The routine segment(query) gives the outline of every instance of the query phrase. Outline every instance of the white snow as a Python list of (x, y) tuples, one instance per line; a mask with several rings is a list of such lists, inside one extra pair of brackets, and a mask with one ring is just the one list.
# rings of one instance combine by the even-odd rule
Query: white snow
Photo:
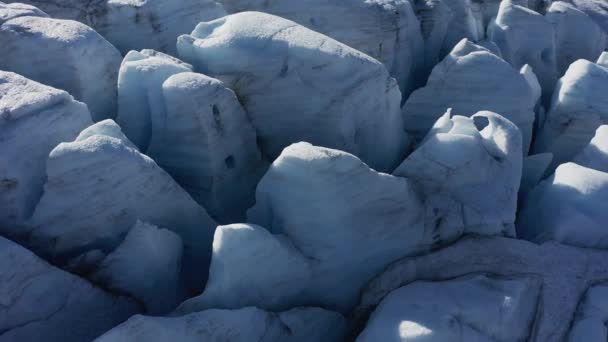
[(10, 72), (0, 71), (0, 209), (0, 233), (12, 235), (18, 233), (16, 226), (27, 219), (40, 199), (45, 178), (45, 166), (49, 152), (61, 142), (73, 140), (81, 130), (91, 124), (91, 117), (85, 104), (76, 101), (66, 92), (46, 86)]
[(483, 341), (525, 341), (530, 334), (530, 322), (534, 319), (540, 287), (539, 279), (521, 277), (517, 278), (496, 278), (483, 275), (474, 275), (453, 280), (440, 282), (418, 281), (395, 290), (386, 296), (372, 314), (365, 329), (357, 339), (356, 342), (407, 342), (422, 341), (445, 342), (460, 341), (464, 342)]
[(401, 98), (397, 84), (381, 63), (364, 54), (319, 33), (314, 32), (291, 21), (267, 14), (256, 12), (242, 12), (209, 22), (199, 24), (191, 34), (182, 36), (178, 40), (178, 53), (183, 60), (193, 64), (196, 70), (221, 80), (234, 91), (250, 116), (257, 131), (262, 150), (271, 159), (276, 158), (285, 147), (294, 142), (307, 141), (316, 145), (340, 149), (358, 156), (372, 167), (382, 171), (392, 170), (403, 157), (408, 144), (399, 110)]
[[(18, 16), (0, 23), (0, 70), (15, 72), (36, 81), (67, 91), (78, 100), (86, 103), (90, 109), (93, 120), (98, 121), (116, 116), (116, 84), (118, 67), (120, 63), (120, 53), (109, 43), (92, 29), (78, 22), (37, 16)], [(7, 16), (6, 12), (11, 10), (0, 6), (0, 17)]]

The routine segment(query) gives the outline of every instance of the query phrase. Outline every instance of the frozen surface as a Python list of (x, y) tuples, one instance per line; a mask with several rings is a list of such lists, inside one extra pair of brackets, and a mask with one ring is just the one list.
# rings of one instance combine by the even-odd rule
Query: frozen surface
[(76, 341), (89, 341), (139, 311), (136, 303), (123, 297), (114, 296), (73, 275), (62, 271), (48, 264), (29, 251), (13, 242), (0, 237), (0, 299), (2, 304), (0, 308), (0, 342), (29, 341), (67, 342)]
[(148, 313), (155, 314), (166, 313), (175, 308), (183, 296), (180, 281), (180, 274), (182, 251), (182, 241), (178, 235), (166, 229), (159, 228), (137, 220), (135, 225), (131, 228), (123, 242), (102, 261), (93, 276), (95, 280), (114, 290), (127, 293), (143, 302)]
[(150, 144), (147, 153), (177, 181), (199, 203), (204, 206), (213, 217), (222, 223), (244, 222), (246, 210), (254, 204), (256, 186), (266, 169), (268, 164), (262, 157), (256, 142), (256, 133), (246, 113), (241, 106), (234, 92), (224, 86), (222, 82), (201, 74), (191, 73), (180, 73), (168, 78), (162, 85), (162, 97), (164, 101), (164, 117), (153, 116)]
[(419, 194), (422, 194), (425, 207), (425, 232), (432, 232), (434, 243), (456, 239), (463, 233), (473, 233), (485, 235), (504, 235), (515, 236), (514, 224), (517, 205), (517, 195), (520, 185), (522, 170), (521, 135), (515, 125), (501, 116), (490, 112), (480, 112), (469, 118), (458, 116), (451, 118), (449, 112), (438, 120), (421, 145), (394, 171), (394, 175), (406, 178), (416, 185)]
[(524, 158), (523, 162), (522, 177), (520, 188), (520, 201), (522, 195), (530, 191), (542, 180), (546, 173), (553, 158), (552, 153), (541, 153), (539, 154), (531, 155)]
[(27, 4), (19, 3), (8, 3), (0, 2), (0, 24), (12, 19), (19, 17), (27, 16), (44, 17), (48, 17), (48, 15), (39, 9), (33, 6)]
[(120, 126), (110, 119), (107, 119), (96, 123), (82, 130), (76, 138), (75, 141), (82, 141), (87, 139), (92, 136), (97, 135), (103, 135), (115, 138), (119, 140), (128, 147), (137, 148), (124, 134)]
[(607, 45), (607, 33), (588, 16), (574, 6), (568, 3), (560, 1), (556, 1), (551, 4), (545, 16), (548, 21), (552, 23), (555, 33), (556, 46), (557, 70), (559, 76), (563, 75), (571, 64), (579, 59), (584, 59), (595, 62)]
[(248, 307), (237, 310), (208, 310), (177, 317), (150, 317), (137, 315), (95, 340), (95, 342), (119, 342), (138, 341), (161, 342), (169, 341), (192, 342), (204, 341), (209, 342), (247, 342), (251, 341), (268, 342), (314, 342), (337, 341), (345, 334), (346, 322), (340, 314), (318, 308), (297, 308), (289, 311), (277, 313), (268, 312), (254, 307)]
[(176, 52), (175, 43), (178, 36), (190, 32), (199, 22), (211, 20), (224, 16), (226, 13), (221, 5), (215, 1), (211, 0), (93, 0), (86, 1), (77, 0), (18, 0), (38, 7), (55, 18), (76, 20), (92, 27), (120, 50), (122, 54), (127, 54), (130, 50), (153, 49), (174, 55)]
[(586, 147), (574, 158), (573, 162), (582, 166), (608, 173), (608, 125), (602, 125), (597, 129), (594, 137)]
[(313, 30), (331, 37), (382, 62), (388, 70), (397, 80), (403, 93), (408, 94), (424, 81), (420, 73), (424, 55), (423, 41), (420, 29), (420, 24), (414, 13), (411, 2), (404, 0), (356, 0), (352, 1), (334, 0), (294, 0), (276, 1), (254, 0), (220, 0), (228, 12), (255, 11), (263, 12), (289, 19)]
[(526, 64), (530, 65), (537, 76), (543, 91), (543, 102), (548, 104), (557, 78), (557, 63), (554, 27), (546, 17), (519, 4), (518, 0), (505, 0), (500, 3), (500, 7), (494, 22), (490, 23), (488, 29), (488, 37), (500, 48), (502, 57), (516, 68), (520, 68)]
[(569, 342), (603, 341), (608, 339), (608, 331), (605, 324), (608, 320), (608, 288), (605, 283), (591, 287), (581, 302), (576, 314), (568, 339)]
[[(78, 100), (86, 103), (90, 109), (93, 120), (97, 121), (114, 117), (116, 113), (116, 87), (117, 73), (120, 62), (120, 53), (109, 43), (92, 29), (83, 24), (74, 21), (53, 19), (39, 16), (19, 16), (12, 18), (14, 11), (6, 7), (0, 7), (0, 18), (8, 16), (9, 20), (0, 20), (0, 70), (12, 71), (39, 82), (67, 91)], [(42, 46), (44, 51), (39, 51)]]
[(372, 314), (365, 329), (357, 339), (356, 342), (408, 342), (419, 341), (448, 342), (458, 341), (467, 342), (477, 341), (482, 342), (497, 341), (526, 341), (536, 312), (536, 305), (540, 290), (540, 280), (532, 278), (498, 278), (481, 275), (475, 275), (442, 282), (417, 281), (395, 290), (387, 295)]
[(608, 4), (603, 0), (568, 0), (571, 2), (578, 8), (584, 12), (589, 16), (608, 34)]
[(92, 123), (86, 105), (76, 101), (66, 92), (46, 86), (10, 72), (0, 71), (0, 209), (0, 233), (14, 235), (16, 224), (21, 224), (31, 214), (41, 195), (45, 177), (45, 166), (49, 152), (60, 142), (73, 140), (81, 130)]
[[(481, 11), (475, 11), (471, 0), (441, 0), (448, 6), (451, 13), (450, 20), (447, 21), (448, 25), (446, 34), (443, 41), (440, 52), (440, 58), (442, 58), (452, 51), (453, 47), (464, 38), (473, 41), (479, 41), (483, 39), (485, 31), (483, 24), (482, 15)], [(485, 1), (475, 1), (476, 5)]]
[(262, 150), (270, 159), (276, 158), (284, 148), (294, 142), (307, 141), (316, 145), (339, 149), (355, 154), (372, 167), (381, 171), (392, 170), (403, 157), (408, 144), (399, 110), (401, 98), (397, 84), (380, 62), (328, 37), (310, 30), (291, 21), (267, 14), (256, 12), (242, 12), (209, 22), (199, 24), (191, 34), (182, 36), (178, 40), (178, 51), (181, 58), (194, 65), (196, 70), (221, 80), (234, 91), (250, 116), (257, 131)]
[[(486, 49), (467, 40), (462, 40), (443, 61), (434, 68), (425, 87), (414, 92), (408, 99), (403, 108), (403, 115), (407, 131), (418, 140), (423, 138), (438, 118), (445, 113), (448, 108), (452, 108), (453, 114), (471, 116), (479, 111), (486, 110), (498, 113), (516, 124), (522, 132), (523, 140), (523, 150), (527, 151), (532, 138), (532, 131), (535, 114), (534, 109), (540, 95), (536, 87), (534, 74), (525, 68), (523, 75), (503, 60)], [(517, 97), (517, 101), (512, 100)]]
[(544, 123), (537, 137), (534, 147), (534, 152), (551, 152), (554, 156), (550, 169), (554, 170), (558, 165), (569, 161), (588, 144), (593, 137), (597, 128), (608, 121), (608, 97), (604, 95), (608, 85), (608, 67), (597, 64), (584, 60), (578, 60), (571, 65), (566, 73), (557, 84), (551, 105), (549, 109)]
[(426, 78), (434, 66), (443, 58), (442, 49), (444, 40), (448, 32), (448, 28), (453, 17), (452, 11), (445, 1), (441, 0), (423, 0), (419, 1), (412, 1), (413, 6), (419, 21), (424, 44), (424, 49), (423, 74)]
[(47, 180), (42, 198), (28, 224), (31, 236), (29, 242), (36, 251), (75, 271), (84, 273), (99, 263), (99, 255), (104, 256), (117, 247), (123, 237), (138, 219), (174, 231), (184, 240), (184, 250), (182, 275), (187, 278), (189, 289), (195, 291), (204, 285), (211, 246), (213, 231), (216, 225), (203, 208), (196, 204), (154, 161), (114, 137), (95, 135), (83, 140), (61, 144), (51, 152), (47, 164)]

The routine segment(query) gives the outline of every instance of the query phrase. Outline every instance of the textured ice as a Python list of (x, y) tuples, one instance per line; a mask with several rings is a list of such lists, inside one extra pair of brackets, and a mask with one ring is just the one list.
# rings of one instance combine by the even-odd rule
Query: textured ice
[(578, 60), (571, 65), (566, 73), (557, 84), (552, 101), (545, 120), (537, 137), (534, 146), (535, 153), (546, 152), (553, 152), (554, 158), (550, 169), (554, 170), (558, 165), (569, 161), (588, 144), (594, 135), (597, 128), (603, 124), (608, 123), (608, 97), (604, 95), (608, 85), (608, 68), (585, 60)]
[(608, 331), (605, 322), (608, 321), (608, 288), (605, 283), (591, 287), (586, 294), (577, 311), (568, 339), (569, 342), (603, 341), (608, 339)]
[(524, 158), (523, 162), (522, 179), (520, 189), (520, 201), (522, 196), (534, 188), (544, 177), (551, 163), (553, 156), (551, 153), (541, 153), (539, 154), (531, 155)]
[(573, 162), (579, 165), (594, 169), (600, 171), (608, 173), (608, 125), (602, 125), (597, 129), (594, 137), (590, 142), (573, 160)]
[(473, 41), (479, 41), (483, 39), (485, 31), (483, 24), (482, 14), (478, 4), (484, 1), (458, 0), (443, 0), (451, 12), (451, 16), (448, 22), (447, 30), (440, 52), (440, 58), (442, 58), (452, 51), (453, 47), (464, 38)]
[(256, 133), (246, 113), (241, 106), (234, 92), (224, 86), (222, 82), (201, 74), (191, 73), (181, 73), (170, 77), (163, 83), (161, 96), (164, 101), (164, 117), (153, 116), (151, 138), (147, 153), (177, 181), (199, 203), (205, 207), (212, 216), (224, 223), (243, 222), (246, 210), (254, 204), (256, 185), (267, 167), (267, 162), (263, 160), (256, 142)]
[(558, 75), (563, 75), (571, 64), (579, 59), (585, 59), (591, 61), (596, 61), (608, 43), (608, 35), (591, 18), (571, 4), (562, 1), (558, 1), (551, 4), (545, 16), (553, 25), (555, 33), (556, 48), (557, 68)]
[(85, 104), (75, 101), (67, 92), (46, 86), (10, 72), (0, 71), (0, 209), (0, 233), (14, 235), (16, 224), (21, 224), (31, 214), (41, 195), (45, 177), (45, 166), (49, 152), (60, 142), (73, 140), (81, 130), (91, 124), (91, 117)]
[(115, 138), (119, 140), (127, 146), (133, 148), (137, 148), (124, 134), (120, 126), (110, 119), (107, 119), (96, 123), (82, 130), (76, 138), (75, 141), (82, 141), (87, 139), (92, 136), (97, 135), (103, 135)]
[(403, 93), (408, 94), (424, 81), (420, 73), (424, 55), (420, 25), (410, 2), (405, 0), (356, 0), (352, 1), (334, 0), (294, 0), (276, 1), (254, 0), (220, 0), (228, 12), (257, 11), (272, 14), (298, 23), (315, 31), (328, 36), (364, 53), (382, 62), (391, 74), (396, 78)]
[(346, 325), (345, 319), (339, 314), (318, 308), (298, 308), (278, 313), (269, 312), (253, 307), (248, 307), (237, 310), (208, 310), (178, 317), (152, 317), (137, 315), (98, 338), (94, 342), (123, 342), (134, 341), (163, 342), (167, 341), (196, 342), (200, 341), (211, 342), (248, 342), (252, 341), (267, 342), (314, 342), (339, 341), (345, 333)]
[[(572, 3), (578, 8), (585, 13), (590, 17), (608, 34), (608, 7), (604, 0), (568, 0)], [(608, 41), (606, 47), (608, 49)]]
[(517, 195), (520, 184), (522, 169), (521, 134), (515, 125), (501, 116), (490, 112), (479, 112), (471, 117), (455, 116), (451, 119), (449, 112), (438, 120), (421, 145), (394, 171), (393, 175), (404, 177), (416, 185), (417, 192), (423, 196), (425, 208), (425, 232), (433, 233), (433, 243), (454, 240), (464, 233), (473, 233), (485, 235), (515, 235), (514, 225), (517, 206)]
[(18, 16), (11, 18), (15, 11), (6, 7), (0, 7), (0, 18), (8, 16), (8, 20), (0, 20), (0, 69), (17, 73), (36, 81), (67, 91), (78, 100), (87, 103), (94, 121), (115, 117), (116, 111), (116, 87), (117, 73), (120, 62), (120, 53), (109, 43), (92, 29), (75, 21), (54, 19), (38, 16)]
[(70, 341), (89, 341), (138, 312), (139, 308), (136, 303), (126, 298), (112, 295), (71, 274), (62, 271), (48, 264), (29, 251), (13, 242), (0, 237), (0, 295), (2, 305), (0, 305), (0, 342), (31, 341), (65, 342)]
[(530, 332), (530, 324), (533, 320), (536, 312), (536, 304), (540, 290), (540, 280), (533, 278), (498, 278), (481, 275), (474, 275), (453, 280), (440, 282), (418, 281), (395, 290), (386, 296), (372, 314), (365, 329), (357, 339), (357, 342), (407, 342), (420, 341), (447, 342), (460, 341), (465, 342), (480, 341), (526, 341)]
[[(540, 95), (534, 74), (527, 68), (523, 68), (521, 73), (500, 58), (484, 48), (465, 39), (460, 42), (444, 60), (434, 68), (425, 87), (413, 92), (403, 107), (403, 115), (408, 132), (418, 140), (422, 139), (438, 118), (445, 113), (448, 108), (452, 108), (453, 114), (471, 116), (479, 111), (486, 110), (498, 113), (516, 124), (522, 132), (523, 142), (523, 150), (527, 151), (532, 138), (532, 131), (535, 114), (534, 109)], [(517, 101), (512, 100), (517, 97)]]
[(554, 175), (542, 182), (530, 192), (523, 204), (517, 223), (518, 236), (536, 242), (543, 242), (549, 240), (554, 240), (576, 246), (592, 248), (608, 248), (608, 230), (606, 224), (608, 217), (604, 204), (608, 201), (608, 173), (596, 170), (573, 163), (567, 163), (559, 166), (556, 170)]
[(257, 131), (262, 150), (271, 159), (276, 158), (284, 148), (294, 142), (307, 141), (316, 145), (339, 149), (355, 154), (372, 167), (381, 171), (392, 170), (403, 157), (408, 144), (399, 110), (401, 98), (397, 84), (381, 63), (364, 54), (321, 34), (314, 32), (291, 21), (267, 14), (256, 12), (242, 12), (209, 22), (199, 24), (191, 34), (182, 36), (178, 40), (178, 51), (181, 58), (194, 65), (196, 70), (221, 80), (234, 91), (250, 116)]
[(48, 17), (48, 14), (33, 6), (27, 4), (19, 3), (8, 3), (0, 2), (0, 24), (14, 18), (26, 16)]
[(180, 282), (180, 274), (182, 250), (182, 242), (179, 236), (166, 229), (160, 229), (154, 226), (137, 220), (135, 225), (131, 228), (123, 242), (102, 261), (93, 275), (93, 279), (118, 292), (127, 293), (143, 302), (148, 312), (152, 314), (166, 313), (175, 308), (182, 298), (183, 294)]
[(77, 20), (93, 28), (120, 50), (124, 55), (131, 50), (153, 49), (172, 54), (176, 54), (175, 43), (178, 36), (190, 32), (200, 21), (206, 21), (221, 17), (226, 14), (221, 5), (212, 0), (91, 0), (87, 1), (77, 0), (18, 0), (36, 6), (55, 18)]
[(421, 31), (424, 43), (424, 48), (423, 75), (427, 76), (435, 65), (443, 58), (442, 51), (444, 40), (448, 31), (449, 24), (453, 17), (450, 7), (442, 0), (423, 0), (419, 1), (412, 1), (416, 14), (420, 23)]
[(488, 25), (488, 37), (500, 48), (502, 57), (516, 68), (520, 68), (526, 64), (530, 65), (537, 76), (542, 87), (544, 103), (548, 103), (558, 77), (555, 38), (555, 31), (550, 21), (544, 16), (519, 4), (517, 0), (505, 0), (500, 3), (499, 11), (494, 21)]
[(200, 206), (163, 171), (154, 161), (114, 137), (95, 135), (83, 140), (61, 144), (51, 152), (47, 164), (47, 180), (42, 198), (28, 224), (31, 236), (29, 242), (36, 251), (77, 272), (84, 273), (97, 266), (101, 258), (116, 248), (124, 236), (138, 219), (176, 232), (184, 242), (183, 268), (182, 273), (187, 279), (189, 288), (195, 291), (204, 285), (215, 223)]

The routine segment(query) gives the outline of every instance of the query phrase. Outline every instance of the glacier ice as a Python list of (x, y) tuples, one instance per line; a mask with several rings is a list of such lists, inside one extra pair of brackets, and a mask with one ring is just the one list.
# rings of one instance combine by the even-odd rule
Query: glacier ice
[(253, 0), (220, 0), (228, 12), (257, 11), (272, 14), (295, 22), (334, 39), (362, 52), (376, 59), (384, 64), (392, 76), (396, 78), (403, 93), (408, 94), (423, 82), (424, 75), (420, 73), (423, 62), (423, 41), (420, 29), (420, 25), (410, 2), (405, 0), (356, 0), (352, 1), (334, 0), (295, 0), (275, 1)]
[(59, 144), (50, 154), (47, 163), (47, 179), (43, 195), (27, 225), (29, 236), (28, 243), (39, 253), (79, 273), (87, 273), (98, 265), (100, 258), (114, 250), (128, 231), (138, 219), (176, 232), (184, 241), (183, 265), (182, 274), (190, 291), (196, 292), (204, 285), (210, 254), (213, 233), (216, 224), (202, 207), (198, 205), (154, 161), (114, 137), (102, 135), (94, 135), (84, 140)]
[[(573, 4), (579, 9), (584, 12), (590, 17), (608, 34), (608, 8), (604, 0), (568, 0)], [(607, 42), (606, 48), (608, 48), (608, 42)]]
[(29, 216), (40, 198), (45, 180), (45, 166), (49, 152), (60, 142), (73, 140), (81, 130), (91, 124), (91, 117), (85, 104), (76, 101), (66, 92), (27, 79), (19, 75), (9, 72), (0, 71), (0, 209), (0, 230), (2, 234), (13, 235), (17, 233), (16, 225), (23, 223)]
[(464, 233), (472, 233), (486, 235), (515, 235), (514, 225), (517, 206), (517, 195), (520, 184), (522, 171), (521, 134), (515, 125), (503, 117), (492, 112), (480, 112), (469, 118), (461, 116), (450, 117), (450, 111), (438, 120), (419, 147), (394, 171), (393, 175), (404, 177), (416, 185), (416, 189), (423, 197), (425, 209), (425, 232), (432, 232), (434, 243), (454, 240)]
[(548, 110), (545, 120), (541, 125), (533, 149), (534, 153), (551, 152), (554, 156), (550, 169), (552, 172), (559, 165), (569, 161), (589, 143), (598, 127), (608, 122), (608, 97), (604, 95), (604, 90), (608, 85), (608, 67), (584, 60), (579, 60), (571, 64), (564, 76), (558, 81), (551, 104)]
[(175, 55), (175, 40), (180, 35), (190, 32), (195, 25), (202, 21), (207, 21), (224, 16), (226, 13), (221, 5), (213, 0), (90, 0), (86, 1), (76, 0), (18, 0), (39, 7), (54, 18), (75, 20), (92, 27), (120, 50), (124, 55), (131, 50), (152, 49)]
[(486, 49), (464, 38), (457, 44), (449, 55), (434, 68), (425, 87), (417, 90), (409, 97), (403, 107), (403, 115), (406, 127), (409, 133), (418, 140), (422, 139), (437, 120), (451, 107), (454, 114), (469, 116), (483, 110), (496, 112), (516, 124), (522, 132), (523, 142), (522, 148), (525, 153), (532, 139), (532, 130), (535, 117), (534, 109), (540, 95), (534, 74), (528, 68), (524, 68), (519, 72), (503, 60)]
[[(485, 31), (483, 24), (482, 14), (479, 8), (474, 8), (472, 0), (443, 0), (451, 12), (451, 16), (448, 22), (447, 31), (440, 50), (440, 59), (448, 54), (453, 50), (454, 46), (458, 44), (463, 38), (473, 41), (479, 41), (483, 39)], [(481, 3), (484, 1), (475, 1), (475, 4)]]
[(538, 78), (542, 88), (543, 103), (549, 103), (558, 76), (555, 38), (555, 31), (550, 21), (544, 16), (519, 4), (518, 0), (503, 0), (500, 4), (499, 11), (494, 21), (488, 25), (488, 38), (494, 42), (500, 48), (502, 57), (516, 68), (520, 68), (526, 64), (530, 65)]
[(463, 341), (525, 341), (530, 333), (530, 324), (536, 313), (536, 304), (540, 290), (540, 280), (531, 277), (507, 278), (499, 278), (482, 275), (474, 275), (447, 281), (438, 282), (426, 281), (417, 281), (395, 290), (386, 296), (371, 315), (366, 327), (356, 341), (361, 342), (393, 342), (428, 341), (440, 342)]
[(597, 129), (594, 137), (586, 147), (574, 157), (573, 162), (579, 165), (603, 172), (608, 173), (608, 125), (602, 125)]
[[(0, 70), (11, 71), (47, 85), (68, 91), (72, 96), (88, 105), (93, 120), (98, 121), (116, 116), (116, 87), (117, 73), (121, 57), (119, 52), (101, 36), (85, 25), (75, 21), (54, 19), (42, 16), (36, 12), (36, 16), (26, 16), (14, 15), (16, 12), (5, 6), (0, 8), (0, 17), (4, 18), (0, 24)], [(40, 47), (44, 47), (44, 53), (40, 52)]]
[(426, 78), (432, 69), (443, 57), (441, 54), (445, 37), (448, 31), (448, 27), (453, 15), (448, 5), (442, 0), (421, 0), (419, 1), (412, 1), (416, 15), (419, 21), (424, 44), (424, 55), (421, 75), (422, 73)]
[(0, 292), (1, 296), (0, 315), (0, 342), (29, 341), (89, 341), (141, 310), (134, 301), (108, 293), (75, 276), (60, 270), (48, 264), (29, 251), (13, 242), (0, 237)]
[(96, 135), (102, 135), (112, 137), (117, 139), (127, 146), (136, 149), (138, 148), (126, 137), (122, 131), (121, 127), (115, 122), (111, 119), (105, 119), (107, 120), (100, 121), (87, 127), (80, 132), (74, 141), (82, 141)]
[(101, 262), (92, 277), (96, 281), (118, 292), (128, 293), (143, 302), (148, 313), (155, 314), (166, 313), (175, 308), (183, 296), (180, 280), (180, 274), (182, 250), (182, 241), (180, 237), (170, 230), (159, 228), (141, 221), (137, 221), (127, 234), (123, 242)]
[(191, 342), (203, 341), (208, 342), (247, 342), (251, 341), (270, 342), (314, 342), (339, 341), (346, 332), (346, 320), (339, 314), (319, 308), (299, 308), (277, 313), (269, 312), (253, 307), (248, 307), (237, 310), (208, 310), (177, 317), (153, 317), (137, 315), (98, 338), (94, 342), (118, 342), (137, 341), (160, 342), (170, 341)]
[(608, 331), (605, 324), (608, 319), (608, 287), (604, 284), (600, 284), (590, 288), (581, 303), (577, 311), (568, 339), (569, 342), (602, 341), (608, 339)]
[(8, 3), (0, 2), (0, 23), (3, 23), (9, 20), (14, 18), (26, 16), (43, 17), (48, 17), (48, 14), (47, 14), (36, 7), (31, 5), (20, 3)]
[(219, 79), (235, 92), (251, 118), (258, 135), (262, 151), (271, 159), (277, 158), (282, 149), (294, 142), (306, 141), (316, 145), (339, 149), (355, 154), (372, 167), (381, 171), (390, 171), (404, 156), (408, 143), (399, 111), (401, 97), (397, 84), (381, 63), (362, 53), (321, 34), (317, 33), (286, 19), (258, 12), (242, 12), (198, 25), (191, 35), (183, 35), (177, 40), (179, 57), (195, 66), (196, 71)]
[(263, 159), (256, 142), (257, 138), (255, 130), (233, 91), (227, 88), (218, 80), (197, 73), (179, 73), (168, 78), (162, 85), (162, 98), (164, 102), (164, 117), (152, 116), (152, 132), (147, 154), (169, 173), (199, 203), (204, 206), (212, 216), (222, 223), (239, 222), (245, 220), (245, 211), (255, 203), (255, 188), (267, 167), (267, 162)]

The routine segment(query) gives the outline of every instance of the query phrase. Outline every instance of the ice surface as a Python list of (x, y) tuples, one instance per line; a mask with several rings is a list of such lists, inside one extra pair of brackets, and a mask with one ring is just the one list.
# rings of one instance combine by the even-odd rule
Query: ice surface
[(150, 144), (147, 153), (177, 181), (199, 203), (205, 207), (212, 216), (222, 223), (244, 222), (246, 210), (254, 204), (255, 196), (255, 187), (269, 164), (264, 161), (256, 143), (256, 133), (246, 113), (241, 106), (234, 92), (224, 86), (222, 82), (201, 74), (191, 73), (181, 73), (170, 77), (163, 83), (161, 96), (164, 101), (164, 116), (153, 116)]
[(423, 75), (427, 76), (435, 65), (444, 57), (440, 54), (442, 49), (444, 40), (448, 31), (448, 27), (453, 16), (449, 6), (442, 0), (423, 0), (421, 1), (411, 1), (413, 5), (420, 24), (422, 37), (424, 42), (424, 52)]
[[(529, 69), (524, 68), (523, 73), (519, 72), (504, 61), (486, 49), (465, 39), (461, 41), (443, 61), (434, 68), (425, 87), (414, 92), (406, 102), (403, 108), (404, 121), (408, 132), (418, 140), (422, 139), (433, 125), (448, 108), (452, 108), (453, 114), (471, 116), (479, 111), (486, 110), (498, 113), (516, 124), (522, 132), (523, 140), (523, 150), (527, 151), (532, 138), (532, 131), (535, 114), (534, 109), (539, 95), (534, 75)], [(517, 101), (512, 100), (517, 97)]]
[(449, 112), (438, 120), (419, 148), (406, 158), (404, 162), (394, 171), (393, 175), (404, 177), (415, 185), (418, 193), (422, 195), (425, 207), (425, 232), (432, 233), (434, 243), (454, 240), (464, 233), (473, 233), (485, 235), (515, 235), (514, 225), (517, 206), (517, 195), (521, 179), (522, 167), (521, 134), (515, 125), (501, 116), (490, 112), (479, 112), (471, 117), (455, 116), (451, 119)]
[(408, 94), (416, 87), (422, 84), (424, 80), (420, 73), (424, 55), (420, 24), (414, 13), (411, 2), (404, 0), (356, 0), (352, 1), (334, 0), (292, 0), (276, 1), (254, 0), (220, 0), (228, 12), (257, 11), (272, 14), (298, 23), (315, 31), (328, 36), (364, 53), (378, 60), (384, 64), (392, 76), (396, 78), (403, 93)]
[(82, 141), (87, 139), (92, 136), (97, 135), (103, 135), (115, 138), (119, 140), (128, 147), (137, 148), (124, 134), (120, 126), (110, 119), (107, 119), (96, 123), (82, 130), (75, 140), (76, 141)]
[(535, 187), (542, 179), (545, 175), (553, 158), (552, 153), (541, 153), (539, 154), (531, 155), (524, 158), (523, 162), (522, 179), (520, 189), (520, 201), (523, 195), (527, 193)]
[(554, 240), (576, 246), (592, 248), (608, 248), (608, 230), (606, 224), (608, 220), (608, 213), (605, 209), (605, 204), (608, 199), (608, 173), (596, 170), (573, 163), (567, 163), (559, 166), (556, 170), (554, 175), (542, 182), (533, 190), (529, 194), (523, 204), (517, 223), (518, 236), (532, 241), (541, 242), (549, 240)]
[(95, 135), (84, 140), (61, 144), (51, 152), (47, 164), (47, 180), (42, 198), (28, 224), (31, 231), (30, 243), (36, 251), (77, 272), (85, 273), (91, 268), (97, 266), (100, 256), (106, 255), (117, 247), (123, 237), (138, 219), (176, 232), (184, 242), (183, 268), (182, 273), (187, 279), (189, 288), (195, 291), (204, 285), (215, 223), (202, 207), (198, 206), (154, 161), (114, 137)]
[(501, 51), (502, 57), (516, 68), (520, 68), (526, 64), (530, 65), (537, 76), (542, 87), (544, 103), (548, 103), (558, 77), (555, 38), (555, 31), (550, 21), (544, 16), (518, 4), (516, 0), (505, 0), (500, 3), (500, 7), (495, 20), (488, 27), (488, 38), (498, 45)]
[(144, 303), (148, 313), (153, 314), (167, 313), (176, 307), (183, 295), (180, 282), (180, 274), (182, 250), (182, 242), (179, 236), (172, 232), (143, 222), (137, 221), (128, 233), (124, 241), (101, 262), (94, 274), (93, 279), (118, 292), (127, 293), (140, 300)]
[(490, 277), (483, 275), (475, 275), (448, 281), (436, 282), (418, 281), (393, 291), (384, 298), (370, 318), (365, 329), (356, 341), (361, 342), (399, 342), (422, 341), (445, 342), (460, 341), (464, 342), (483, 341), (526, 341), (530, 331), (530, 324), (534, 319), (540, 287), (538, 279), (524, 277), (508, 279)]
[[(568, 0), (572, 3), (578, 8), (589, 16), (608, 34), (608, 8), (604, 0)], [(605, 47), (608, 48), (608, 45)]]
[[(0, 23), (0, 69), (17, 73), (36, 81), (67, 91), (78, 100), (87, 103), (94, 121), (98, 121), (116, 116), (116, 84), (118, 68), (120, 64), (120, 53), (109, 43), (92, 29), (78, 22), (35, 16), (18, 16)], [(12, 16), (10, 8), (0, 7), (0, 17)]]
[(316, 145), (340, 149), (358, 156), (372, 167), (381, 171), (391, 171), (404, 156), (408, 143), (399, 111), (401, 96), (397, 85), (381, 63), (328, 37), (305, 28), (291, 21), (267, 14), (256, 12), (242, 12), (209, 22), (199, 24), (191, 34), (182, 36), (178, 40), (178, 51), (181, 58), (194, 65), (196, 70), (221, 80), (234, 91), (250, 116), (257, 131), (262, 150), (271, 159), (276, 158), (284, 148), (294, 142), (307, 141)]
[(571, 4), (560, 1), (556, 1), (551, 4), (545, 16), (548, 21), (552, 23), (555, 31), (557, 66), (558, 75), (563, 75), (571, 64), (579, 59), (585, 59), (591, 61), (596, 61), (604, 49), (608, 44), (608, 35), (591, 18)]
[(559, 165), (569, 161), (588, 144), (594, 135), (597, 128), (603, 124), (608, 123), (608, 97), (604, 95), (608, 85), (608, 68), (585, 60), (578, 60), (571, 65), (566, 73), (557, 83), (552, 102), (547, 114), (546, 119), (536, 139), (533, 149), (535, 153), (546, 152), (553, 152), (554, 158), (549, 170), (553, 170)]
[(336, 313), (318, 308), (297, 308), (289, 311), (277, 313), (268, 312), (254, 307), (248, 307), (237, 310), (208, 310), (179, 317), (151, 317), (137, 315), (95, 340), (95, 342), (118, 342), (137, 341), (160, 342), (170, 341), (191, 342), (203, 341), (208, 342), (248, 342), (252, 341), (269, 342), (314, 342), (339, 341), (345, 333), (346, 323), (343, 317)]
[(578, 309), (567, 341), (572, 342), (603, 341), (608, 339), (608, 331), (605, 322), (608, 321), (608, 288), (605, 283), (590, 288)]
[(16, 225), (27, 219), (40, 199), (45, 178), (45, 166), (49, 152), (60, 142), (73, 140), (81, 130), (91, 124), (91, 117), (85, 104), (76, 101), (66, 92), (46, 86), (13, 73), (0, 71), (0, 206), (0, 233), (14, 235), (16, 231)]
[(19, 17), (28, 16), (45, 17), (49, 17), (46, 13), (35, 7), (27, 4), (19, 3), (8, 3), (0, 2), (0, 24), (1, 24), (11, 19)]
[(598, 128), (594, 137), (590, 142), (573, 160), (573, 162), (579, 165), (600, 171), (608, 173), (608, 125), (603, 125)]
[(71, 274), (62, 271), (48, 264), (29, 251), (13, 242), (0, 237), (0, 296), (2, 304), (0, 308), (0, 342), (29, 341), (67, 342), (76, 341), (89, 341), (139, 311), (137, 304), (129, 299), (112, 295)]
[[(464, 38), (473, 41), (478, 41), (483, 39), (485, 31), (481, 11), (474, 11), (472, 0), (442, 0), (449, 8), (451, 12), (451, 17), (449, 21), (446, 35), (441, 48), (439, 57), (442, 58), (451, 52), (454, 47), (458, 43)], [(484, 1), (479, 1), (480, 3)]]
[(90, 0), (86, 1), (78, 0), (18, 0), (36, 6), (55, 18), (76, 20), (92, 27), (120, 50), (123, 54), (127, 54), (130, 50), (153, 49), (174, 55), (176, 54), (175, 43), (178, 36), (190, 32), (199, 22), (211, 20), (224, 16), (226, 13), (221, 5), (212, 0)]

